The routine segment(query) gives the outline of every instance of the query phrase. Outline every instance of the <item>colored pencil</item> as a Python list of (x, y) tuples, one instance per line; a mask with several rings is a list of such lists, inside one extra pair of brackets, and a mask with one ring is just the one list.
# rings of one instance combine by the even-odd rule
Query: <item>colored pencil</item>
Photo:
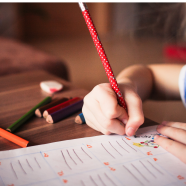
[(50, 102), (51, 101), (51, 97), (46, 97), (45, 99), (38, 104), (28, 112), (20, 118), (5, 130), (8, 130), (6, 131), (13, 132), (25, 122), (29, 119), (34, 115), (36, 109)]
[(36, 116), (41, 117), (43, 117), (43, 112), (48, 109), (53, 107), (66, 101), (70, 99), (71, 98), (60, 98), (62, 99), (57, 99), (53, 101), (48, 104), (41, 107), (35, 110), (35, 112)]
[(83, 113), (82, 113), (78, 115), (77, 115), (75, 119), (75, 123), (80, 124), (85, 124), (86, 123)]
[(29, 142), (30, 141), (28, 141), (17, 136), (1, 128), (0, 129), (0, 136), (18, 145), (25, 148), (26, 146), (27, 148), (27, 146)]
[(88, 9), (85, 3), (79, 2), (79, 5), (86, 23), (89, 30), (89, 31), (94, 43), (99, 55), (102, 63), (111, 85), (117, 96), (119, 104), (127, 111), (127, 107), (121, 92), (119, 89), (119, 87), (113, 73), (107, 57), (101, 42), (99, 38), (98, 34), (92, 20)]
[(74, 98), (69, 100), (55, 106), (44, 111), (43, 116), (45, 118), (47, 118), (47, 116), (59, 110), (72, 104), (82, 99), (83, 98), (77, 97), (76, 97)]
[(75, 104), (72, 104), (53, 113), (52, 114), (47, 116), (47, 119), (46, 119), (48, 123), (55, 123), (75, 113), (81, 110), (83, 105), (83, 99), (79, 101), (74, 103)]

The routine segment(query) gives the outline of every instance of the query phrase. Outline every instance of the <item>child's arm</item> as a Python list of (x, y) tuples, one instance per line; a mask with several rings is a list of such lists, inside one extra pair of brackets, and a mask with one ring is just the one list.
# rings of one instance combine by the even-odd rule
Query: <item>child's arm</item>
[(142, 100), (149, 99), (147, 98), (164, 99), (180, 99), (180, 96), (178, 84), (178, 80), (180, 71), (183, 66), (184, 65), (176, 64), (155, 64), (146, 66), (141, 65), (137, 65), (131, 66), (125, 69), (119, 74), (117, 78), (118, 82), (122, 82), (126, 79), (130, 79), (131, 82), (136, 85), (138, 95), (140, 96)]
[(117, 80), (119, 84), (121, 91), (122, 92), (128, 108), (128, 113), (121, 107), (118, 104), (116, 96), (109, 83), (102, 84), (98, 85), (86, 96), (84, 100), (83, 112), (87, 124), (96, 130), (100, 131), (104, 134), (116, 133), (121, 135), (126, 134), (130, 136), (136, 132), (140, 125), (142, 125), (144, 121), (144, 117), (142, 107), (142, 101), (141, 101), (153, 96), (155, 92), (158, 97), (176, 99), (180, 98), (179, 94), (178, 81), (179, 73), (183, 65), (178, 65), (159, 64), (155, 65), (148, 65), (150, 66), (136, 65), (132, 66), (125, 69), (118, 75)]

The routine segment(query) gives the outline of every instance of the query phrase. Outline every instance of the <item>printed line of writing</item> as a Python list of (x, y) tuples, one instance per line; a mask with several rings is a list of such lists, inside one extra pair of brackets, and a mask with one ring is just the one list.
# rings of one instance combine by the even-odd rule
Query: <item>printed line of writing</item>
[(106, 149), (102, 143), (101, 144), (103, 148), (104, 148), (107, 153), (115, 159), (115, 157)]
[(39, 168), (41, 169), (41, 168), (36, 158), (34, 157), (35, 160)]
[(24, 173), (25, 174), (27, 174), (25, 170), (24, 170), (20, 161), (18, 159), (18, 162), (20, 166)]
[(18, 177), (13, 167), (12, 163), (10, 163), (12, 169), (16, 178), (18, 179)]
[(115, 186), (117, 186), (106, 173), (104, 173), (107, 179)]
[(69, 156), (74, 163), (76, 166), (77, 164), (71, 156), (68, 150), (66, 150)]
[(83, 163), (83, 162), (79, 157), (73, 148), (74, 155), (75, 154), (79, 160)]
[(150, 181), (136, 168), (131, 162), (131, 164), (140, 175), (148, 182)]
[(137, 152), (137, 150), (132, 147), (122, 138), (123, 141), (131, 148)]
[(160, 173), (163, 175), (164, 175), (163, 172), (162, 172), (157, 168), (150, 162), (147, 160), (148, 163), (152, 165), (151, 166), (155, 169)]
[(93, 158), (91, 157), (86, 153), (82, 147), (81, 146), (82, 151), (91, 159)]
[(142, 185), (144, 185), (132, 172), (126, 167), (123, 165), (123, 166), (135, 179)]
[(30, 164), (29, 163), (27, 159), (26, 160), (28, 165), (32, 171), (34, 171)]
[(101, 179), (100, 175), (97, 175), (99, 179), (104, 186), (106, 186), (102, 179)]
[(122, 156), (123, 156), (111, 143), (110, 144), (110, 140), (109, 143), (116, 152)]
[(131, 153), (128, 151), (122, 146), (121, 145), (118, 141), (116, 141), (120, 147), (126, 151), (126, 152)]
[(72, 170), (70, 166), (68, 164), (62, 151), (61, 149), (61, 151), (62, 155), (66, 164), (69, 168), (70, 169)]
[(145, 166), (143, 162), (139, 161), (149, 173), (153, 176), (155, 176), (153, 177), (157, 179), (157, 177)]
[(95, 186), (98, 186), (91, 176), (90, 177), (91, 180)]
[(84, 182), (81, 180), (81, 182), (82, 186), (85, 186)]

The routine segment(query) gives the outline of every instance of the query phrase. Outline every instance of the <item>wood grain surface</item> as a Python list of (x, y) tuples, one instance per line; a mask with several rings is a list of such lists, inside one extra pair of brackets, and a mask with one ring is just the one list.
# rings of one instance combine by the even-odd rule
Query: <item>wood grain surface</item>
[[(42, 91), (39, 85), (41, 81), (52, 80), (56, 80), (64, 85), (64, 89), (60, 92), (53, 95), (53, 99), (58, 98), (69, 96), (72, 97), (81, 96), (79, 97), (83, 97), (89, 92), (86, 90), (77, 88), (70, 83), (43, 71), (34, 71), (31, 72), (6, 76), (0, 78), (0, 127), (5, 129), (17, 120), (41, 101), (47, 96), (49, 96), (49, 94)], [(79, 112), (55, 124), (47, 124), (44, 118), (39, 118), (35, 116), (28, 120), (28, 121), (15, 131), (15, 134), (29, 141), (29, 146), (49, 143), (58, 141), (67, 140), (78, 138), (96, 136), (102, 134), (92, 129), (86, 125), (79, 125), (74, 122), (75, 116), (81, 112)], [(0, 150), (9, 150), (13, 149), (20, 148), (19, 146), (0, 137)], [(143, 126), (147, 126), (157, 124), (149, 119), (145, 119), (145, 122)]]

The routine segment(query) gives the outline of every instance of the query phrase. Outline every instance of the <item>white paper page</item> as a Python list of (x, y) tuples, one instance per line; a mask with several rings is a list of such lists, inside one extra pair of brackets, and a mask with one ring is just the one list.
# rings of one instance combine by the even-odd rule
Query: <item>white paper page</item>
[[(62, 185), (73, 186), (117, 186), (126, 185), (133, 186), (140, 185), (144, 186), (148, 185), (164, 185), (169, 186), (176, 185), (186, 185), (186, 165), (178, 159), (151, 141), (154, 134), (156, 134), (155, 127), (146, 127), (148, 128), (138, 130), (137, 138), (117, 135), (105, 135), (58, 142), (42, 145), (7, 151), (0, 152), (0, 186), (58, 186)], [(148, 134), (147, 138), (142, 138), (140, 137)]]

